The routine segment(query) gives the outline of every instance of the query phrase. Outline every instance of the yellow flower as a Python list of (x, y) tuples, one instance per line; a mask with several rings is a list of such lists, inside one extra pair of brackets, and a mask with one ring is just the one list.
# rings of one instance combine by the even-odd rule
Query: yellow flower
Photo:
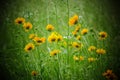
[(74, 31), (71, 33), (75, 36), (77, 36), (77, 32), (75, 31)]
[(38, 35), (34, 34), (30, 34), (29, 37), (29, 39), (33, 39)]
[(32, 76), (36, 76), (38, 73), (36, 71), (32, 71), (31, 74)]
[(78, 20), (78, 15), (75, 15), (69, 19), (69, 25), (71, 26), (75, 24), (77, 24)]
[(57, 40), (57, 36), (53, 34), (48, 37), (48, 40), (51, 44), (51, 42), (55, 42)]
[(62, 51), (59, 50), (54, 50), (50, 52), (50, 56), (52, 56), (56, 55)]
[(105, 54), (106, 52), (106, 50), (102, 49), (97, 49), (96, 52), (98, 54)]
[(91, 57), (87, 59), (89, 60), (87, 61), (92, 62), (96, 60), (96, 58)]
[(75, 14), (73, 17), (74, 20), (78, 21), (78, 15)]
[(33, 43), (29, 43), (25, 46), (24, 50), (27, 52), (29, 52), (29, 51), (34, 49), (34, 44)]
[(86, 28), (82, 30), (81, 33), (83, 35), (87, 34), (88, 32), (88, 28), (87, 30)]
[(61, 35), (57, 35), (57, 41), (59, 41), (63, 40), (63, 37)]
[(25, 19), (21, 17), (19, 17), (15, 19), (15, 23), (17, 24), (21, 24), (25, 23)]
[(109, 80), (117, 80), (117, 76), (112, 72), (113, 71), (108, 69), (107, 71), (102, 74), (102, 75), (108, 79)]
[(76, 38), (77, 40), (81, 40), (81, 36), (77, 36)]
[(82, 56), (80, 56), (79, 60), (80, 58), (80, 61), (84, 60), (84, 57)]
[(30, 31), (28, 30), (32, 29), (32, 24), (29, 22), (25, 22), (27, 23), (24, 23), (23, 27), (25, 30), (26, 31)]
[(73, 42), (72, 45), (73, 47), (77, 48), (81, 48), (82, 46), (82, 44), (77, 42)]
[(38, 45), (45, 42), (46, 39), (43, 37), (39, 38), (41, 37), (34, 37), (33, 41), (34, 39), (35, 43), (36, 41)]
[(106, 38), (107, 37), (107, 33), (105, 32), (99, 32), (99, 39), (101, 39), (101, 40)]
[(77, 27), (76, 25), (75, 31), (78, 32), (79, 32), (81, 26), (80, 23)]
[(78, 57), (74, 55), (73, 58), (75, 61), (79, 61), (79, 57)]
[(94, 46), (90, 46), (88, 49), (88, 51), (92, 51), (96, 50), (96, 47)]
[(50, 31), (54, 30), (54, 26), (50, 24), (48, 24), (46, 28), (46, 30)]
[(48, 40), (51, 44), (51, 42), (59, 41), (63, 40), (63, 37), (59, 34), (56, 32), (52, 32), (50, 36), (49, 35)]

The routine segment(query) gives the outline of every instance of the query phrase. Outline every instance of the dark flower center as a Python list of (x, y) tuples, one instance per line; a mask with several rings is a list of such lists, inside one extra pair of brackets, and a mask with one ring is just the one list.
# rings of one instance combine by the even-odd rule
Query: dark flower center
[(101, 37), (105, 37), (105, 34), (102, 34)]
[(52, 37), (51, 41), (55, 41), (57, 39), (53, 38)]
[(43, 41), (39, 40), (36, 42), (40, 43)]
[(27, 26), (26, 29), (29, 29), (31, 27)]
[(28, 50), (31, 50), (32, 48), (33, 47), (29, 47)]
[(21, 22), (23, 21), (18, 21), (19, 24), (23, 23)]

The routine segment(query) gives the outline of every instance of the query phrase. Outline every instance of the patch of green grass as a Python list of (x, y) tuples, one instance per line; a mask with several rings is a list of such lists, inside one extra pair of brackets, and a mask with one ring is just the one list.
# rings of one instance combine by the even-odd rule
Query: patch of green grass
[[(0, 42), (0, 64), (3, 72), (3, 76), (6, 73), (9, 78), (9, 80), (99, 80), (105, 80), (105, 77), (102, 76), (102, 73), (106, 71), (108, 69), (112, 69), (117, 75), (117, 70), (120, 65), (116, 62), (120, 61), (118, 57), (119, 57), (118, 50), (115, 45), (117, 40), (118, 42), (119, 40), (119, 36), (114, 39), (116, 40), (113, 40), (114, 37), (113, 26), (115, 26), (115, 19), (110, 18), (112, 17), (109, 13), (110, 8), (109, 10), (110, 5), (104, 0), (100, 1), (96, 0), (87, 1), (89, 0), (34, 0), (18, 0), (14, 1), (10, 1), (5, 3), (6, 9), (1, 9), (4, 11), (0, 14), (3, 14), (3, 16), (0, 16), (2, 20), (2, 26), (0, 30), (1, 41)], [(45, 29), (47, 25), (48, 24), (52, 24), (55, 28), (54, 32), (55, 31), (62, 35), (63, 36), (65, 41), (69, 44), (74, 41), (80, 42), (84, 45), (83, 46), (80, 50), (76, 49), (71, 46), (66, 45), (60, 46), (64, 43), (63, 42), (53, 43), (49, 43), (47, 39), (51, 32), (49, 32)], [(46, 39), (45, 43), (42, 44), (38, 46), (35, 45), (35, 49), (31, 51), (28, 53), (24, 51), (24, 49), (25, 45), (31, 42), (34, 43), (34, 41), (29, 39), (29, 35), (33, 33), (36, 34), (40, 37), (45, 37)], [(82, 25), (81, 26), (80, 30), (78, 33), (82, 37), (80, 41), (76, 40), (74, 36), (72, 34), (73, 29), (74, 31), (74, 27), (70, 27), (68, 24), (69, 18), (73, 16), (75, 14), (79, 15), (79, 19), (78, 23)], [(25, 18), (27, 22), (31, 22), (33, 26), (32, 30), (25, 32), (22, 25), (15, 25), (14, 20), (18, 17), (23, 17)], [(106, 54), (102, 55), (98, 55), (95, 51), (90, 53), (87, 48), (92, 45), (93, 45), (97, 47), (98, 48), (102, 48), (106, 50)], [(100, 40), (98, 39), (100, 31), (104, 31), (108, 33), (108, 37), (104, 40)], [(54, 50), (52, 49), (60, 49), (61, 51), (62, 52), (55, 56), (50, 57), (50, 51)], [(84, 60), (82, 61), (75, 61), (73, 58), (74, 55), (80, 56), (84, 56)], [(87, 34), (82, 36), (80, 32), (83, 28), (87, 28), (89, 30)], [(93, 57), (97, 58), (97, 60), (93, 62), (88, 62), (88, 57)], [(36, 70), (37, 74), (38, 75), (32, 77), (31, 72)]]

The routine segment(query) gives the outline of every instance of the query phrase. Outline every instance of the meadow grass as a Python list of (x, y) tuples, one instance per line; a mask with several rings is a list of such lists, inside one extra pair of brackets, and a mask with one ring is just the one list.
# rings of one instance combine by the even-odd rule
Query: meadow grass
[[(106, 0), (90, 0), (92, 1), (86, 0), (20, 0), (22, 1), (17, 0), (15, 1), (10, 1), (7, 3), (5, 3), (6, 9), (2, 11), (3, 15), (4, 16), (0, 16), (2, 19), (2, 26), (0, 32), (1, 39), (0, 43), (1, 47), (0, 51), (1, 55), (0, 60), (1, 69), (3, 69), (3, 75), (7, 73), (6, 78), (8, 77), (9, 80), (103, 80), (107, 79), (102, 75), (107, 69), (110, 69), (117, 74), (118, 72), (117, 70), (120, 65), (116, 62), (120, 61), (118, 57), (119, 57), (118, 52), (115, 45), (117, 40), (119, 40), (119, 37), (117, 37), (116, 41), (111, 41), (114, 37), (113, 26), (116, 26), (114, 17), (109, 14), (109, 10), (110, 5), (108, 4)], [(29, 52), (25, 52), (24, 47), (30, 42), (35, 44), (34, 40), (29, 39), (29, 35), (33, 33), (36, 34), (40, 37), (45, 37), (46, 41), (40, 45), (35, 45), (35, 49)], [(55, 31), (62, 35), (64, 41), (56, 42), (49, 43), (48, 39), (49, 35), (53, 32), (46, 31), (46, 27), (49, 23), (53, 25), (55, 29), (54, 31)], [(68, 22), (69, 20), (76, 13), (79, 17), (78, 24), (82, 25), (81, 26), (80, 30), (77, 34), (81, 36), (81, 40), (76, 40), (76, 38), (72, 35), (72, 31), (74, 31), (76, 25), (72, 26), (73, 27), (69, 26)], [(15, 25), (14, 20), (18, 17), (24, 17), (27, 22), (31, 22), (33, 26), (31, 30), (27, 32), (23, 29), (23, 25)], [(100, 55), (102, 54), (97, 54), (96, 51), (89, 52), (88, 50), (89, 46), (93, 46), (92, 45), (96, 46), (97, 49), (102, 48), (106, 50), (106, 54)], [(102, 32), (100, 31), (104, 31), (108, 33), (108, 37), (104, 40), (99, 40), (99, 32)], [(78, 42), (83, 44), (83, 47), (80, 49), (73, 48), (71, 42), (75, 42), (73, 41)], [(61, 52), (58, 54), (54, 56), (50, 56), (50, 52), (55, 49), (59, 49)], [(85, 60), (79, 61), (77, 61), (73, 59), (73, 55), (79, 56), (83, 56)], [(80, 35), (83, 28), (88, 28), (88, 33), (84, 35)], [(91, 57), (97, 58), (98, 59), (90, 63), (87, 59)], [(37, 73), (35, 76), (31, 74), (32, 71), (36, 71)], [(66, 45), (63, 43), (66, 42)], [(110, 43), (113, 42), (113, 44)]]

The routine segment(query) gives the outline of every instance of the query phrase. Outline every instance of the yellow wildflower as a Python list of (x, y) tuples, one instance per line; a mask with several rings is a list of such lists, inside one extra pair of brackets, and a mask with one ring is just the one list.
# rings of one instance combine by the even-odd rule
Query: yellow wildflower
[(62, 51), (59, 50), (54, 50), (50, 52), (50, 56), (52, 56), (56, 55)]
[(55, 42), (57, 40), (57, 36), (54, 34), (53, 34), (49, 36), (48, 39), (49, 42)]
[(19, 17), (15, 19), (15, 23), (17, 24), (21, 24), (25, 23), (25, 19), (21, 17)]
[(87, 61), (92, 62), (96, 60), (96, 58), (91, 57), (87, 59), (89, 60)]
[(77, 40), (81, 40), (81, 36), (80, 35), (76, 37)]
[(75, 36), (77, 36), (77, 32), (75, 31), (74, 31), (71, 33)]
[(34, 34), (30, 34), (29, 37), (29, 39), (33, 39), (38, 35)]
[(73, 47), (77, 48), (81, 48), (82, 46), (82, 44), (77, 42), (73, 42), (72, 45)]
[(57, 41), (59, 41), (63, 40), (63, 37), (61, 35), (57, 35)]
[(32, 24), (30, 22), (26, 22), (26, 24), (25, 22), (23, 26), (25, 30), (26, 31), (30, 31), (28, 30), (32, 29)]
[(98, 54), (105, 54), (106, 52), (106, 50), (102, 49), (97, 49), (96, 52)]
[(79, 60), (80, 58), (80, 61), (84, 60), (84, 57), (82, 56), (80, 56)]
[(75, 61), (79, 61), (79, 57), (78, 57), (74, 55), (73, 58)]
[(88, 32), (88, 28), (87, 30), (86, 28), (82, 30), (81, 33), (83, 35), (87, 34)]
[(96, 50), (96, 47), (94, 46), (90, 46), (88, 49), (88, 51), (92, 51)]
[(46, 30), (50, 31), (54, 30), (54, 26), (50, 24), (48, 24), (46, 28)]
[(48, 37), (48, 41), (51, 42), (59, 41), (63, 40), (63, 37), (59, 34), (56, 32), (52, 32), (50, 36)]
[(112, 72), (113, 71), (108, 69), (107, 71), (102, 74), (105, 78), (106, 76), (106, 79), (111, 80), (117, 80), (117, 76)]
[(32, 71), (31, 74), (32, 76), (36, 76), (38, 73), (36, 71)]
[(27, 52), (29, 52), (29, 51), (34, 49), (34, 44), (33, 43), (29, 43), (25, 46), (24, 50)]
[(69, 25), (71, 26), (77, 23), (78, 21), (78, 15), (75, 15), (69, 19)]
[(76, 25), (75, 31), (78, 32), (79, 32), (80, 28), (80, 25), (78, 25), (77, 27)]
[(101, 40), (106, 38), (107, 37), (107, 33), (103, 31), (101, 32), (99, 32), (99, 39), (101, 39)]

